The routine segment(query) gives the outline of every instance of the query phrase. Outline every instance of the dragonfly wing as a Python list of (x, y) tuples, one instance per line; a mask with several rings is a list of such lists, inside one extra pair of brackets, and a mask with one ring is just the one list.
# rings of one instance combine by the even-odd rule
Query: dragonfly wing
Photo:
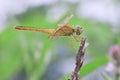
[(72, 34), (73, 34), (74, 30), (73, 28), (67, 25), (68, 21), (73, 17), (73, 15), (69, 15), (71, 16), (66, 17), (62, 22), (58, 24), (58, 27), (49, 38), (50, 39), (54, 38), (52, 37), (55, 36), (68, 36)]
[(73, 13), (72, 15), (66, 17), (63, 21), (58, 24), (59, 28), (60, 27), (67, 25), (68, 21), (73, 17)]
[(53, 36), (69, 36), (73, 34), (74, 33), (74, 29), (70, 26), (68, 25), (64, 25), (66, 26), (60, 27), (53, 33)]

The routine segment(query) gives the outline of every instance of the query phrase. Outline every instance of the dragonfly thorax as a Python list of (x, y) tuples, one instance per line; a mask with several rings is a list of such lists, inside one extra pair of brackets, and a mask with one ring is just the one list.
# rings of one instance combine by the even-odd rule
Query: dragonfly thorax
[(81, 34), (83, 30), (82, 31), (82, 26), (81, 28), (78, 24), (78, 26), (76, 26), (75, 30), (75, 34), (78, 35), (80, 35)]

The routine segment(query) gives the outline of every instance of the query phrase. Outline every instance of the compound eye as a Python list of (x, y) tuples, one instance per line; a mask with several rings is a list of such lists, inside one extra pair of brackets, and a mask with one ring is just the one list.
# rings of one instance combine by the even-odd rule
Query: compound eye
[(80, 35), (81, 34), (83, 30), (81, 29), (83, 28), (78, 25), (76, 28), (76, 35)]

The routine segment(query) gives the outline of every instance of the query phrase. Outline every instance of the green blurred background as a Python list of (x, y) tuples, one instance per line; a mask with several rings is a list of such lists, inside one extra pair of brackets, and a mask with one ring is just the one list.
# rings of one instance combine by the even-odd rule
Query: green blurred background
[(81, 79), (82, 80), (104, 80), (101, 75), (101, 72), (105, 71), (105, 67), (106, 65), (109, 61), (108, 51), (110, 46), (114, 44), (120, 44), (120, 15), (119, 17), (120, 10), (119, 8), (120, 4), (119, 0), (103, 0), (105, 1), (97, 0), (91, 0), (93, 1), (85, 0), (49, 0), (33, 0), (35, 1), (29, 0), (26, 1), (22, 0), (7, 0), (5, 1), (1, 0), (0, 3), (0, 17), (1, 15), (0, 22), (0, 80), (59, 80), (59, 79), (63, 80), (67, 80), (67, 74), (71, 73), (73, 71), (75, 64), (75, 56), (80, 43), (75, 41), (72, 37), (73, 46), (74, 44), (75, 48), (71, 47), (70, 42), (71, 37), (60, 37), (54, 38), (51, 40), (48, 39), (49, 35), (48, 34), (34, 31), (23, 31), (15, 30), (14, 27), (16, 25), (29, 26), (43, 28), (57, 28), (57, 24), (67, 16), (73, 13), (74, 17), (69, 21), (69, 25), (70, 23), (74, 28), (77, 24), (78, 25), (82, 26), (83, 30), (84, 30), (81, 36), (83, 36), (87, 37), (87, 41), (89, 44), (86, 51), (84, 59), (84, 63), (80, 73)]

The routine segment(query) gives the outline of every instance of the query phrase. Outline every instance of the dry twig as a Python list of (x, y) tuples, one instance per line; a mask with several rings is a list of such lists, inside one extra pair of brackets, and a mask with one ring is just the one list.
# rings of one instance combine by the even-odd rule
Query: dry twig
[(83, 59), (86, 47), (87, 47), (86, 38), (84, 37), (82, 37), (80, 45), (80, 47), (76, 56), (76, 65), (74, 70), (71, 75), (70, 79), (67, 80), (78, 80), (79, 76), (78, 78), (78, 75), (83, 63)]

